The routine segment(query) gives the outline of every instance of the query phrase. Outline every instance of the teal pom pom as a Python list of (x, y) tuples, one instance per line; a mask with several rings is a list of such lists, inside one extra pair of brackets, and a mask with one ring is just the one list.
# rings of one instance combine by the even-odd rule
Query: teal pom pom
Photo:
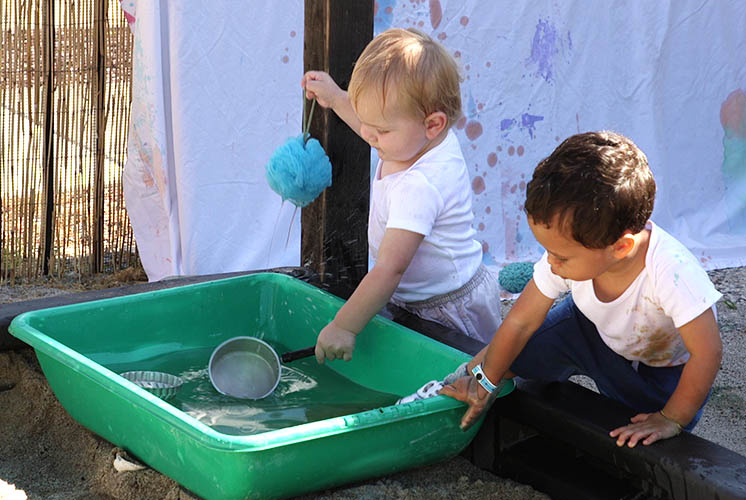
[(314, 201), (325, 188), (331, 186), (332, 169), (330, 161), (319, 141), (312, 138), (304, 142), (304, 133), (296, 137), (291, 137), (282, 145), (275, 150), (266, 167), (266, 177), (271, 189), (281, 196), (283, 200), (289, 200), (298, 207), (303, 207)]
[(520, 293), (533, 276), (533, 263), (529, 262), (519, 262), (508, 264), (501, 269), (498, 274), (498, 281), (501, 287), (512, 293)]

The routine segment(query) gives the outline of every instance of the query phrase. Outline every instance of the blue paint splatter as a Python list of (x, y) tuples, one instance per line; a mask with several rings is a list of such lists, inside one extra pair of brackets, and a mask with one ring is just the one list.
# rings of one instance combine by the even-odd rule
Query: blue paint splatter
[(489, 266), (493, 266), (497, 265), (497, 263), (492, 255), (489, 251), (487, 251), (483, 253), (483, 257), (482, 261), (485, 265)]
[(370, 168), (370, 175), (371, 183), (375, 177), (375, 173), (377, 168), (378, 160), (379, 162), (379, 157), (376, 149), (372, 148), (371, 147)]
[(557, 30), (554, 25), (547, 20), (545, 21), (540, 19), (537, 24), (531, 47), (531, 54), (526, 63), (536, 64), (538, 68), (537, 74), (542, 77), (548, 82), (551, 82), (553, 75), (553, 59), (555, 55), (559, 53), (559, 40)]
[(474, 118), (477, 114), (477, 106), (475, 101), (471, 92), (469, 92), (469, 94), (466, 107), (468, 111), (468, 114), (469, 118)]
[(374, 36), (383, 32), (392, 27), (393, 19), (393, 11), (396, 5), (396, 0), (377, 0), (378, 8), (377, 13), (374, 19)]
[(527, 113), (523, 113), (521, 117), (522, 128), (527, 128), (530, 136), (533, 140), (534, 136), (535, 124), (538, 121), (543, 121), (545, 117), (541, 116), (533, 115)]
[(746, 91), (738, 89), (731, 93), (722, 104), (720, 112), (720, 119), (724, 130), (723, 145), (723, 162), (721, 168), (725, 189), (724, 195), (728, 213), (728, 219), (731, 233), (738, 234), (746, 234), (746, 171), (744, 167), (746, 163)]

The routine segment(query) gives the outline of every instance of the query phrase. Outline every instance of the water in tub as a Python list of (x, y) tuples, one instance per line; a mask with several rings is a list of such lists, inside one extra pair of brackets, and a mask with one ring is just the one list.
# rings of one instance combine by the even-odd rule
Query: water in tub
[[(182, 389), (167, 402), (217, 431), (232, 435), (249, 435), (391, 405), (398, 399), (397, 395), (379, 392), (355, 383), (339, 374), (325, 365), (319, 365), (313, 357), (297, 360), (283, 365), (281, 378), (277, 387), (271, 395), (259, 400), (238, 399), (218, 393), (211, 384), (207, 367), (212, 348), (179, 351), (125, 366), (109, 366), (111, 370), (118, 373), (129, 370), (149, 370), (162, 371), (180, 376), (184, 382)], [(289, 350), (280, 344), (269, 342), (278, 354)]]

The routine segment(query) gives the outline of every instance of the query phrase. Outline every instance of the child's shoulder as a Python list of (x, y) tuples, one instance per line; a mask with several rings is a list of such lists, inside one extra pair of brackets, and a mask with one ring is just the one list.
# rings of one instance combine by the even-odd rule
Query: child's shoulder
[(701, 268), (699, 261), (685, 245), (676, 238), (659, 226), (651, 221), (647, 224), (650, 231), (650, 236), (648, 248), (648, 253), (646, 256), (646, 264), (667, 267), (671, 266), (676, 267), (680, 265)]
[(722, 296), (717, 290), (699, 261), (680, 241), (657, 226), (653, 226), (651, 233), (651, 240), (646, 258), (647, 284), (643, 286), (639, 300), (648, 301), (672, 319), (677, 326), (685, 324), (715, 303)]
[(455, 133), (451, 130), (443, 141), (432, 149), (428, 151), (412, 165), (409, 170), (414, 172), (419, 171), (423, 172), (427, 177), (435, 176), (439, 177), (443, 175), (450, 176), (458, 176), (469, 172), (459, 143)]
[(646, 257), (646, 269), (653, 279), (654, 287), (667, 287), (671, 285), (685, 284), (690, 287), (710, 282), (709, 277), (699, 261), (694, 255), (683, 243), (660, 227), (651, 222), (650, 240)]

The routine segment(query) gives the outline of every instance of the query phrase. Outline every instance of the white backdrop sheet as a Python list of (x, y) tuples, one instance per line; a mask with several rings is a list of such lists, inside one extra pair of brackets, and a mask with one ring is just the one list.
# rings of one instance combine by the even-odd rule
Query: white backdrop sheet
[[(485, 250), (485, 263), (496, 266), (539, 258), (541, 250), (529, 231), (522, 210), (525, 186), (535, 165), (566, 137), (579, 131), (611, 129), (629, 136), (646, 152), (659, 187), (653, 219), (689, 247), (707, 269), (746, 265), (746, 35), (746, 2), (678, 0), (649, 2), (604, 0), (491, 2), (472, 0), (380, 0), (376, 2), (375, 33), (391, 27), (417, 27), (442, 42), (462, 65), (464, 114), (456, 129), (471, 171), (476, 229)], [(299, 263), (299, 215), (289, 228), (293, 208), (268, 189), (263, 168), (275, 147), (300, 130), (300, 77), (302, 73), (303, 2), (140, 2), (122, 1), (135, 33), (132, 122), (125, 179), (126, 199), (141, 256), (151, 281), (170, 274), (200, 274)]]
[(151, 282), (173, 275), (197, 275), (299, 264), (300, 256), (300, 211), (270, 190), (265, 179), (264, 166), (275, 148), (289, 137), (301, 132), (302, 92), (299, 85), (303, 61), (303, 1), (285, 1), (280, 9), (275, 2), (196, 1), (125, 1), (121, 3), (134, 34), (132, 106), (124, 180), (125, 200), (142, 262)]

